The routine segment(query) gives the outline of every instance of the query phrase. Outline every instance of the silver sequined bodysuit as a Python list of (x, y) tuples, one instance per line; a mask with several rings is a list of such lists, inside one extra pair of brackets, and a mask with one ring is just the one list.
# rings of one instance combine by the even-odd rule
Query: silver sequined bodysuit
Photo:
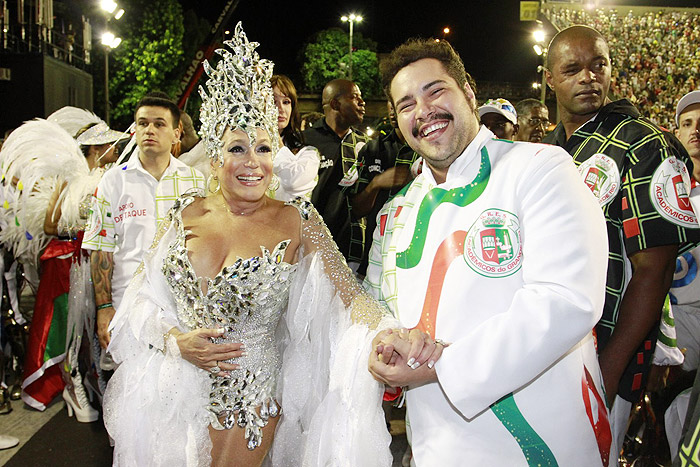
[[(210, 375), (212, 381), (209, 409), (212, 414), (212, 425), (216, 428), (231, 428), (237, 424), (245, 430), (249, 450), (259, 446), (262, 438), (261, 428), (266, 426), (269, 416), (277, 416), (279, 410), (274, 397), (281, 361), (275, 340), (275, 330), (286, 307), (289, 289), (297, 266), (282, 261), (290, 240), (280, 242), (271, 253), (263, 246), (261, 256), (238, 260), (232, 265), (226, 267), (212, 279), (207, 279), (207, 293), (202, 292), (201, 279), (197, 277), (190, 262), (185, 242), (189, 232), (184, 230), (181, 211), (195, 200), (193, 196), (180, 198), (173, 207), (173, 220), (176, 224), (177, 239), (169, 248), (162, 269), (176, 300), (178, 318), (182, 326), (188, 330), (203, 328), (226, 328), (224, 337), (216, 339), (217, 343), (243, 343), (247, 352), (246, 356), (228, 361), (240, 365), (240, 369), (231, 371), (229, 377)], [(298, 202), (292, 202), (300, 211), (304, 216), (304, 207)], [(219, 423), (220, 416), (224, 416), (223, 424)]]

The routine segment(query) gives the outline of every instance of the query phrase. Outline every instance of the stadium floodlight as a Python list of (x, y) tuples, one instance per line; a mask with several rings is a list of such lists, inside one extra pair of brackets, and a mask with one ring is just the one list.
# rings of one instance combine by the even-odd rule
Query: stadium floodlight
[(117, 21), (118, 20), (124, 15), (125, 11), (123, 8), (121, 8), (115, 13), (114, 17)]
[(533, 49), (538, 56), (541, 56), (544, 52), (543, 48), (538, 44), (534, 44), (533, 47)]
[(349, 79), (352, 80), (352, 68), (353, 64), (352, 59), (353, 46), (352, 48), (354, 23), (358, 23), (363, 20), (363, 16), (352, 13), (350, 14), (341, 16), (341, 22), (349, 22)]
[(111, 14), (112, 13), (114, 12), (118, 5), (117, 4), (114, 0), (102, 0), (100, 4), (101, 8), (105, 11)]
[(545, 31), (542, 29), (538, 29), (533, 32), (533, 37), (536, 42), (541, 44), (545, 42)]

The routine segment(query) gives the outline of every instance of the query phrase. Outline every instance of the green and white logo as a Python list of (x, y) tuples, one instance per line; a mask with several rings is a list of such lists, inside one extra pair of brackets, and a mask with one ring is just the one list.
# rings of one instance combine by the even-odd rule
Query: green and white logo
[(658, 166), (653, 175), (649, 188), (649, 195), (656, 210), (661, 216), (673, 223), (688, 228), (699, 228), (697, 217), (690, 202), (690, 175), (685, 165), (674, 156), (667, 158)]
[(600, 206), (604, 206), (614, 199), (620, 189), (620, 171), (615, 161), (611, 158), (601, 153), (597, 153), (592, 156), (582, 163), (578, 168), (580, 174), (584, 182), (599, 201)]

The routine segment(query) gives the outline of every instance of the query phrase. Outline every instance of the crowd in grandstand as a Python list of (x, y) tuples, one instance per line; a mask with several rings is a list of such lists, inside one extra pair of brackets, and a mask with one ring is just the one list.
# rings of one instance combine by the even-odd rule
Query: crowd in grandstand
[(648, 11), (601, 8), (593, 10), (566, 8), (548, 5), (543, 8), (544, 15), (559, 30), (575, 24), (585, 24), (593, 27), (608, 37), (613, 68), (611, 92), (619, 97), (628, 99), (646, 116), (656, 123), (667, 128), (673, 128), (674, 105), (679, 97), (697, 88), (697, 75), (700, 68), (700, 33), (695, 26), (698, 20), (697, 14), (687, 11), (672, 11), (666, 10)]

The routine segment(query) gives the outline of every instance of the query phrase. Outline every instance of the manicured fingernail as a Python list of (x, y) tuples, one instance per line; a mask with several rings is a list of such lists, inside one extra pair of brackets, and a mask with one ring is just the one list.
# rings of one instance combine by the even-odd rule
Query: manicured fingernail
[(248, 355), (248, 352), (247, 351), (243, 351), (241, 354), (242, 357), (244, 357)]
[(407, 363), (407, 364), (409, 367), (413, 367), (413, 366), (415, 362), (415, 358), (410, 358)]
[(216, 330), (218, 331), (217, 332), (221, 334), (223, 334), (225, 332), (225, 328), (220, 328)]
[(416, 362), (410, 367), (414, 370), (417, 369), (420, 365), (420, 363)]
[(435, 362), (436, 361), (432, 360), (430, 361), (429, 361), (428, 365), (427, 365), (429, 369), (432, 369), (435, 363)]

